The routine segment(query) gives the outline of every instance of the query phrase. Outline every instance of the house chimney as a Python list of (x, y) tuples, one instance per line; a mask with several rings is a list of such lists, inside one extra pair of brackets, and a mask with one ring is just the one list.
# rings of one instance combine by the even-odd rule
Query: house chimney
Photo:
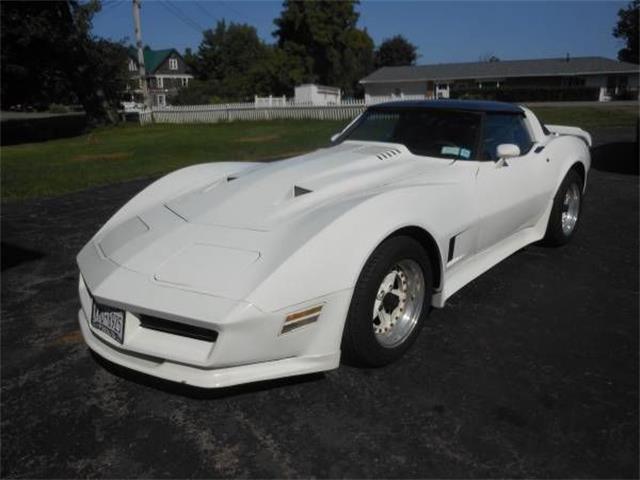
[(567, 51), (566, 56), (566, 62), (569, 62), (570, 60), (570, 55)]

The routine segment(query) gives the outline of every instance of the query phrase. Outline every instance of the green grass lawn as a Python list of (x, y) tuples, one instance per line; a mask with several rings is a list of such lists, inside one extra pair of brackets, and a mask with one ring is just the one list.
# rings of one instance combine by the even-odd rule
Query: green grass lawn
[[(243, 122), (200, 125), (156, 125), (141, 127), (134, 124), (98, 129), (89, 134), (67, 139), (5, 147), (0, 150), (2, 201), (56, 195), (125, 180), (162, 174), (190, 164), (214, 161), (236, 161), (266, 160), (299, 154), (327, 144), (330, 136), (348, 122), (287, 120), (266, 122)], [(634, 126), (637, 118), (637, 107), (542, 107), (534, 109), (546, 123), (573, 125), (589, 128), (607, 126)]]
[(588, 130), (589, 128), (606, 127), (635, 126), (638, 116), (638, 106), (608, 106), (560, 107), (533, 107), (531, 108), (539, 117), (544, 123), (574, 126), (578, 126)]
[(96, 129), (92, 133), (73, 138), (13, 146), (2, 147), (0, 156), (2, 200), (9, 200), (57, 195), (100, 185), (131, 179), (162, 174), (192, 164), (216, 161), (242, 161), (263, 160), (296, 155), (328, 144), (330, 136), (340, 130), (346, 122), (314, 121), (290, 121), (224, 123), (205, 125), (156, 125), (141, 127), (135, 124)]

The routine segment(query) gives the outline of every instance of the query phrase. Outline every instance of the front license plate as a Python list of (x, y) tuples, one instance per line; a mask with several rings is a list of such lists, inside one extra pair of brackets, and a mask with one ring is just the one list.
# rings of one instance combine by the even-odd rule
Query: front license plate
[(105, 333), (122, 345), (124, 339), (125, 313), (123, 310), (117, 309), (103, 305), (99, 305), (94, 300), (91, 318), (91, 325), (95, 328)]

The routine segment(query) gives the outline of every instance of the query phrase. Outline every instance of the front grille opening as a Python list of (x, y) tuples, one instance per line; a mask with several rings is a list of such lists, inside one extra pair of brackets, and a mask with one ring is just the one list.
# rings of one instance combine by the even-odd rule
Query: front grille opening
[(218, 335), (217, 331), (181, 323), (146, 315), (139, 315), (140, 322), (140, 326), (147, 329), (159, 331), (175, 335), (211, 342), (216, 342)]

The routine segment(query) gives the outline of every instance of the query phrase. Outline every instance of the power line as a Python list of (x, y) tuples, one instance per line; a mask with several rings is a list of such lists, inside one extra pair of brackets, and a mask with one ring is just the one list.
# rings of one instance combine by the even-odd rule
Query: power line
[(202, 2), (195, 2), (196, 6), (206, 15), (213, 19), (213, 20), (217, 20), (217, 18), (208, 11), (201, 3)]
[(186, 25), (199, 33), (203, 33), (204, 28), (195, 21), (190, 18), (175, 5), (171, 4), (168, 0), (161, 0), (159, 3), (170, 13), (174, 16), (180, 20)]
[(180, 19), (185, 23), (189, 25), (193, 28), (200, 32), (202, 32), (204, 29), (199, 23), (191, 18), (180, 9), (176, 4), (172, 3), (168, 0), (163, 0), (163, 2), (169, 10), (173, 11), (175, 16)]
[(221, 4), (229, 10), (235, 13), (246, 20), (252, 21), (251, 20), (251, 19), (247, 17), (247, 15), (238, 10), (234, 7), (232, 7), (226, 2), (222, 0), (219, 0), (220, 5)]

